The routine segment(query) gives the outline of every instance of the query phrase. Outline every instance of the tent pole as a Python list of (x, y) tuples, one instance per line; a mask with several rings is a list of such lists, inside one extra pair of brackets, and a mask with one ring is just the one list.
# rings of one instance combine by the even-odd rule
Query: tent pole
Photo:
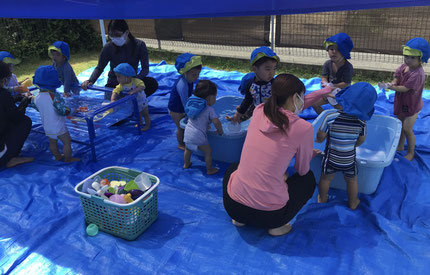
[(106, 37), (104, 24), (104, 20), (102, 19), (100, 19), (99, 22), (100, 26), (100, 30), (102, 39), (103, 47), (106, 43)]
[(271, 27), (271, 35), (270, 37), (271, 49), (274, 50), (275, 38), (275, 16), (273, 15), (272, 14), (270, 19), (271, 23), (270, 25)]

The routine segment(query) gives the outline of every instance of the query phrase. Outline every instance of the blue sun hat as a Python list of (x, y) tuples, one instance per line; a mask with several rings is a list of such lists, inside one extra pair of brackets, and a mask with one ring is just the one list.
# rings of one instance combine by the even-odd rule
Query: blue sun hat
[(136, 72), (132, 66), (130, 64), (126, 63), (121, 63), (114, 68), (114, 72), (128, 77), (132, 77), (136, 76)]
[(359, 82), (342, 90), (336, 94), (335, 98), (338, 103), (342, 106), (344, 113), (355, 116), (362, 120), (370, 120), (374, 112), (374, 105), (377, 99), (377, 92), (373, 86), (366, 82)]
[(406, 44), (402, 46), (403, 55), (412, 56), (418, 56), (420, 57), (422, 62), (427, 63), (429, 58), (430, 51), (430, 47), (429, 43), (425, 39), (418, 37), (417, 38), (413, 38), (406, 43)]
[(10, 52), (4, 51), (0, 51), (0, 60), (7, 64), (13, 64), (15, 65), (20, 63), (21, 61), (21, 60), (16, 58), (9, 53)]
[(336, 45), (338, 50), (346, 60), (351, 58), (350, 53), (354, 46), (352, 41), (350, 37), (345, 33), (339, 33), (337, 34), (332, 36), (326, 39), (323, 44), (325, 50), (328, 50), (329, 46), (334, 45)]
[(51, 50), (57, 51), (58, 52), (65, 56), (68, 61), (70, 58), (70, 50), (69, 45), (65, 42), (61, 41), (57, 41), (48, 47), (48, 56), (52, 58)]
[(279, 57), (276, 54), (273, 50), (268, 47), (264, 46), (257, 48), (251, 53), (250, 64), (252, 66), (260, 59), (264, 57), (268, 57), (273, 59), (279, 63), (280, 61)]
[(62, 85), (62, 83), (59, 79), (58, 73), (54, 67), (45, 65), (46, 66), (41, 66), (35, 71), (35, 75), (33, 77), (33, 84), (38, 87), (42, 90), (50, 90), (54, 91), (55, 90)]
[(195, 67), (203, 65), (202, 64), (201, 56), (197, 56), (193, 54), (189, 53), (185, 53), (178, 56), (175, 62), (175, 67), (180, 74), (183, 74)]

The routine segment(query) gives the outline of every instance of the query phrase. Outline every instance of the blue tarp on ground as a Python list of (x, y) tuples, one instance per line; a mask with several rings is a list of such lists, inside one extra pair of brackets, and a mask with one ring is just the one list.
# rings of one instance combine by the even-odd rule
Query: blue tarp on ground
[(335, 0), (328, 1), (312, 0), (303, 0), (299, 1), (289, 0), (272, 0), (268, 1), (256, 0), (220, 0), (216, 1), (206, 0), (195, 1), (191, 0), (174, 1), (170, 0), (164, 1), (106, 0), (15, 0), (13, 1), (3, 1), (0, 11), (0, 17), (15, 18), (37, 18), (60, 19), (136, 19), (216, 17), (263, 15), (272, 15), (306, 13), (330, 11), (370, 9), (417, 6), (425, 6), (430, 5), (430, 0), (357, 0), (353, 1)]
[[(82, 162), (69, 164), (54, 161), (48, 149), (48, 141), (45, 136), (31, 133), (23, 149), (23, 154), (35, 156), (34, 163), (0, 171), (0, 273), (26, 274), (146, 274), (150, 273), (171, 274), (197, 273), (302, 274), (426, 274), (430, 267), (430, 138), (430, 90), (424, 93), (426, 107), (420, 114), (415, 127), (417, 142), (416, 158), (410, 162), (401, 157), (404, 153), (397, 153), (392, 164), (385, 169), (378, 190), (372, 195), (362, 195), (359, 209), (351, 212), (346, 206), (346, 192), (330, 189), (330, 202), (323, 205), (316, 203), (316, 193), (295, 219), (291, 234), (276, 238), (270, 237), (266, 231), (251, 227), (235, 228), (222, 206), (222, 176), (228, 164), (216, 162), (221, 171), (218, 175), (206, 176), (203, 158), (192, 156), (193, 169), (182, 170), (183, 152), (176, 148), (175, 126), (166, 111), (168, 91), (176, 74), (173, 65), (151, 64), (151, 75), (156, 77), (160, 84), (160, 89), (150, 100), (151, 110), (161, 114), (152, 114), (152, 128), (140, 136), (136, 135), (132, 122), (111, 129), (111, 138), (97, 145), (98, 163), (91, 162), (89, 149), (73, 144), (75, 155), (82, 158)], [(146, 171), (159, 177), (159, 216), (155, 223), (135, 241), (126, 241), (102, 232), (95, 237), (86, 236), (84, 217), (79, 197), (74, 191), (74, 186), (83, 179), (104, 167), (114, 165)], [(237, 89), (242, 73), (217, 71), (204, 68), (200, 78), (213, 80), (219, 87), (219, 95), (239, 95)], [(380, 93), (375, 113), (391, 115), (393, 106), (393, 96)], [(309, 90), (317, 89), (319, 78), (304, 81)], [(307, 109), (302, 116), (312, 119), (316, 114)]]

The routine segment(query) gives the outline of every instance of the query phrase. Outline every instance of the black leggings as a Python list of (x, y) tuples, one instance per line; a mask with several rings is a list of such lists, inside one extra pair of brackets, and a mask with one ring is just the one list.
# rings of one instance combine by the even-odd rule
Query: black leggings
[[(138, 78), (140, 79), (144, 82), (145, 86), (145, 91), (146, 97), (148, 97), (155, 93), (158, 88), (158, 83), (155, 78), (149, 77), (144, 77), (142, 78)], [(112, 92), (105, 92), (105, 99), (110, 100)], [(110, 83), (112, 84), (107, 84), (106, 87), (115, 88), (118, 83)]]
[(238, 168), (238, 163), (234, 164), (231, 164), (224, 175), (223, 184), (223, 201), (225, 210), (231, 218), (238, 222), (262, 228), (276, 228), (286, 224), (293, 218), (312, 196), (315, 189), (316, 183), (313, 173), (310, 171), (305, 175), (301, 176), (296, 173), (288, 178), (286, 183), (288, 186), (289, 200), (283, 208), (272, 211), (265, 211), (252, 208), (235, 201), (230, 197), (227, 191), (227, 187), (231, 174)]
[(24, 119), (19, 122), (11, 127), (10, 131), (6, 134), (5, 143), (6, 147), (7, 145), (7, 150), (5, 154), (0, 158), (0, 167), (1, 167), (7, 164), (9, 160), (15, 157), (18, 157), (20, 153), (22, 147), (29, 134), (30, 130), (31, 130), (32, 122), (30, 118), (24, 115)]

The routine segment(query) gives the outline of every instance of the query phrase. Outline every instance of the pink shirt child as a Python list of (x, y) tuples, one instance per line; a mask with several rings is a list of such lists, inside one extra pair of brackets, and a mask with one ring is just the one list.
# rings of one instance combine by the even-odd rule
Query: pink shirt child
[[(284, 175), (293, 157), (296, 156), (295, 165), (296, 170), (300, 175), (304, 175), (310, 170), (310, 162), (313, 156), (313, 128), (310, 123), (300, 118), (290, 111), (279, 108), (289, 118), (289, 127), (286, 134), (279, 130), (264, 114), (264, 104), (260, 104), (255, 110), (249, 126), (238, 169), (232, 173), (228, 185), (227, 191), (231, 198), (236, 201), (251, 208), (268, 211), (277, 210), (285, 206), (289, 199), (288, 187), (284, 180)], [(310, 106), (321, 98), (321, 96), (331, 92), (331, 87), (326, 88), (312, 93), (305, 97), (305, 108)]]
[(397, 85), (404, 86), (410, 89), (407, 93), (395, 92), (394, 107), (394, 114), (402, 118), (408, 117), (413, 115), (420, 111), (423, 107), (424, 103), (422, 99), (422, 93), (424, 88), (425, 82), (425, 74), (424, 69), (420, 66), (405, 73), (406, 64), (402, 64), (396, 71), (394, 75), (395, 78), (399, 80)]

